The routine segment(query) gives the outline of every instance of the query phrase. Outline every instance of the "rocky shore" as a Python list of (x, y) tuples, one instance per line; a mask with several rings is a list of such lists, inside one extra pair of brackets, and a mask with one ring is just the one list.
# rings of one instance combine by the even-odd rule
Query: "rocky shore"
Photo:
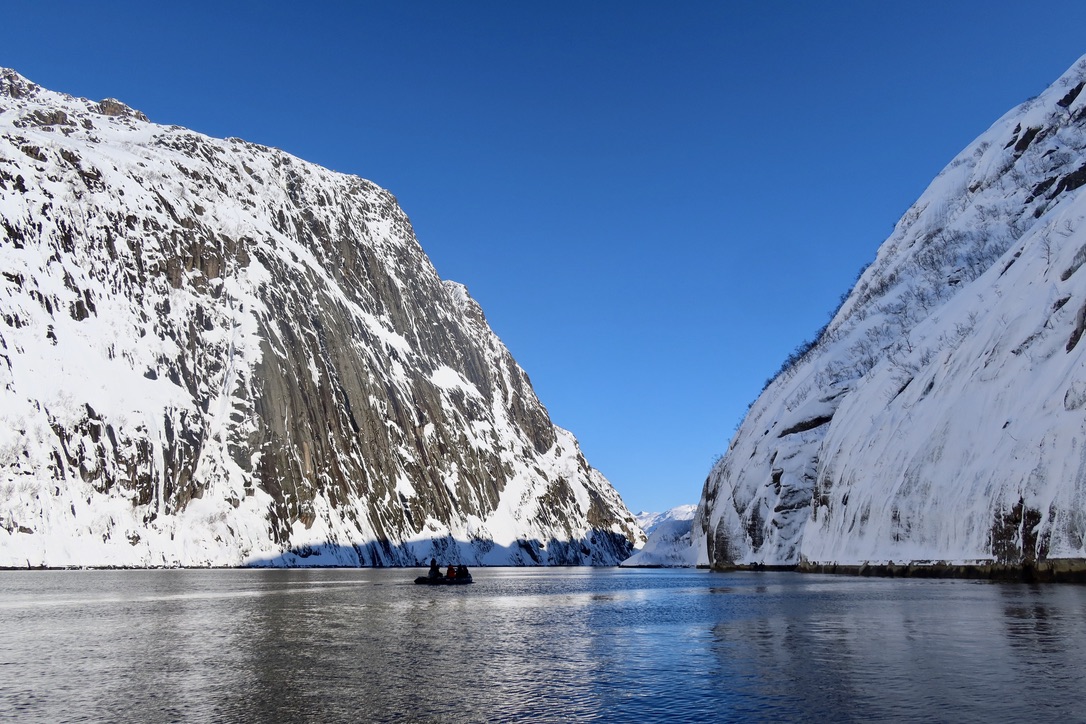
[(715, 571), (743, 570), (748, 571), (792, 571), (804, 573), (850, 575), (867, 577), (952, 578), (983, 580), (1016, 581), (1035, 583), (1086, 583), (1086, 559), (1070, 558), (1060, 558), (1015, 564), (986, 561), (962, 562), (934, 561), (916, 561), (898, 564), (892, 561), (880, 563), (845, 564), (804, 562), (795, 566), (770, 566), (759, 564), (742, 564), (727, 566), (712, 566)]

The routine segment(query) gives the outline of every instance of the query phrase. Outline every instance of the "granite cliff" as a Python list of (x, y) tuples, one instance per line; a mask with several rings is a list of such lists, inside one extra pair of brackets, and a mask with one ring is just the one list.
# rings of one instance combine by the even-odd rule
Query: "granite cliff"
[(0, 566), (122, 565), (412, 565), (431, 557), (477, 564), (613, 564), (626, 558), (644, 537), (611, 485), (585, 461), (572, 434), (553, 425), (529, 382), (463, 286), (439, 279), (392, 194), (361, 178), (332, 172), (274, 149), (160, 125), (115, 99), (94, 102), (43, 89), (11, 70), (0, 70), (0, 534)]

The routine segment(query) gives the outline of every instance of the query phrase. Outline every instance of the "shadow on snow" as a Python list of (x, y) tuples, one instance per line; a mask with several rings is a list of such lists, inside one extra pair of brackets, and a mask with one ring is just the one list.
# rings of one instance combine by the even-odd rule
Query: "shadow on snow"
[(245, 563), (246, 567), (269, 568), (336, 567), (411, 567), (428, 566), (430, 559), (435, 558), (444, 565), (451, 563), (479, 566), (560, 566), (579, 565), (616, 566), (635, 552), (628, 538), (611, 531), (594, 530), (583, 539), (566, 540), (552, 539), (545, 541), (533, 539), (519, 539), (511, 545), (500, 545), (488, 540), (460, 540), (447, 536), (421, 541), (394, 543), (386, 540), (347, 544), (332, 542), (320, 542), (293, 547), (278, 554), (254, 556)]

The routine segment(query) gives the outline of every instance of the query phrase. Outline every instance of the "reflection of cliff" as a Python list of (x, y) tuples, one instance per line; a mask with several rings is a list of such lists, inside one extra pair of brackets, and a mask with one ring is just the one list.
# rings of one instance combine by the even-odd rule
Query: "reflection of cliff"
[(735, 713), (766, 710), (766, 719), (804, 721), (834, 720), (875, 721), (986, 721), (1036, 717), (1036, 711), (1046, 710), (1045, 719), (1077, 718), (1077, 701), (1072, 692), (1080, 670), (1078, 644), (1086, 632), (1078, 615), (1083, 598), (1073, 589), (946, 582), (806, 578), (801, 582), (792, 574), (765, 574), (766, 585), (720, 590), (719, 595), (727, 598), (733, 615), (713, 625), (713, 647), (720, 667), (718, 675), (734, 686)]
[[(819, 620), (824, 611), (810, 610), (795, 619), (779, 609), (779, 587), (756, 586), (749, 589), (720, 589), (718, 595), (731, 598), (742, 597), (742, 607), (735, 619), (729, 618), (714, 625), (712, 646), (720, 666), (718, 677), (729, 682), (736, 692), (735, 700), (740, 704), (731, 714), (741, 717), (745, 713), (760, 719), (783, 721), (818, 721), (839, 716), (842, 712), (859, 711), (851, 707), (859, 698), (855, 682), (850, 679), (844, 663), (857, 658), (853, 649), (855, 634), (841, 621)], [(792, 613), (799, 613), (797, 602), (788, 606)], [(757, 602), (767, 598), (773, 601), (764, 606)]]
[(329, 580), (333, 574), (323, 573), (318, 581), (312, 571), (278, 571), (265, 573), (251, 581), (252, 594), (234, 605), (239, 614), (228, 618), (237, 648), (225, 685), (214, 703), (216, 718), (237, 722), (303, 720), (307, 712), (322, 711), (328, 721), (345, 719), (352, 711), (334, 700), (322, 696), (316, 682), (342, 680), (350, 673), (336, 670), (342, 664), (323, 647), (339, 648), (349, 610), (341, 607), (325, 610), (330, 598), (326, 593), (336, 591), (335, 583)]
[(235, 565), (254, 559), (342, 565), (412, 564), (438, 553), (471, 562), (530, 564), (612, 564), (626, 557), (641, 534), (610, 483), (587, 464), (573, 435), (554, 426), (527, 379), (463, 286), (439, 279), (392, 195), (362, 179), (331, 172), (272, 149), (156, 125), (117, 101), (94, 103), (43, 89), (6, 69), (0, 75), (0, 432), (0, 565)]
[(1062, 721), (1082, 720), (1078, 691), (1086, 670), (1081, 653), (1086, 644), (1086, 590), (1076, 586), (989, 585), (963, 581), (873, 580), (767, 572), (724, 575), (702, 571), (478, 569), (474, 585), (457, 587), (413, 586), (413, 571), (391, 569), (118, 571), (6, 573), (0, 607), (10, 624), (2, 633), (4, 663), (13, 673), (0, 688), (0, 703), (26, 721), (65, 721), (76, 715), (92, 721), (472, 721)]
[(1039, 96), (1008, 113), (953, 160), (902, 218), (813, 345), (801, 346), (753, 405), (724, 456), (708, 476), (694, 529), (702, 561), (725, 567), (736, 563), (856, 565), (941, 561), (966, 564), (991, 563), (1029, 570), (1046, 559), (1086, 559), (1086, 416), (1086, 346), (1080, 343), (1086, 320), (1086, 197), (1081, 188), (1086, 182), (1086, 58)]

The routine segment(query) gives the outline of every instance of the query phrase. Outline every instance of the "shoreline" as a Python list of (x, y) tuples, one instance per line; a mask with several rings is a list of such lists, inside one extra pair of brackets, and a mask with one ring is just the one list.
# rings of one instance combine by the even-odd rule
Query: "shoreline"
[(805, 562), (795, 565), (739, 564), (711, 567), (716, 571), (789, 571), (808, 574), (847, 575), (863, 577), (956, 579), (1004, 581), (1035, 583), (1086, 583), (1086, 559), (1070, 558), (1059, 558), (1015, 564), (991, 561), (959, 562), (937, 561), (915, 561), (897, 564), (893, 562), (848, 564)]
[[(596, 566), (600, 568), (632, 569), (688, 568), (721, 572), (791, 572), (803, 574), (888, 578), (915, 578), (981, 580), (1034, 583), (1086, 583), (1086, 559), (1061, 558), (1017, 564), (1001, 563), (983, 560), (971, 562), (928, 561), (845, 564), (806, 562), (792, 565), (740, 564), (685, 566), (646, 565), (632, 566)], [(411, 570), (425, 566), (228, 566), (158, 566), (152, 567), (104, 565), (100, 566), (0, 566), (0, 572), (17, 571), (88, 571), (245, 570), (260, 571), (283, 570), (349, 570), (386, 569)], [(476, 565), (476, 568), (506, 567), (521, 568), (591, 568), (595, 566), (498, 566)]]

